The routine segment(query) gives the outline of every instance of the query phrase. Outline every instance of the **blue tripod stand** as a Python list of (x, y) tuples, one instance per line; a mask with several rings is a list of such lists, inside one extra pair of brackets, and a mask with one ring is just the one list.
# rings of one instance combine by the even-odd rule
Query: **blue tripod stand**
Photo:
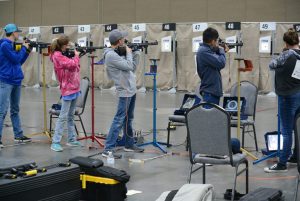
[(155, 147), (159, 148), (162, 152), (167, 153), (167, 151), (160, 145), (167, 145), (167, 143), (159, 142), (157, 142), (156, 136), (157, 138), (156, 120), (156, 113), (157, 109), (156, 102), (156, 98), (157, 88), (156, 84), (157, 66), (157, 61), (160, 59), (150, 59), (151, 62), (150, 71), (151, 72), (143, 74), (146, 76), (153, 76), (153, 140), (152, 142), (148, 142), (140, 145), (139, 146), (153, 145)]

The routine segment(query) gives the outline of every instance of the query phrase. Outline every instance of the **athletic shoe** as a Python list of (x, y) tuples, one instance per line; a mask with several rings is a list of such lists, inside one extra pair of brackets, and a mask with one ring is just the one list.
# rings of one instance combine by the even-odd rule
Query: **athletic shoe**
[(293, 156), (289, 158), (288, 161), (290, 163), (297, 163), (297, 158)]
[(134, 144), (135, 145), (133, 145), (130, 147), (126, 147), (125, 146), (124, 151), (129, 152), (140, 152), (138, 153), (144, 152), (144, 149), (139, 147), (138, 146)]
[(23, 142), (31, 142), (31, 138), (25, 137), (27, 136), (24, 136), (16, 138), (13, 140), (16, 142), (22, 143)]
[(0, 142), (0, 148), (4, 148), (4, 147), (1, 141)]
[(60, 144), (56, 143), (52, 143), (51, 146), (51, 150), (58, 152), (62, 152), (63, 150), (62, 146)]
[(102, 152), (102, 156), (108, 158), (109, 154), (109, 152), (112, 152), (112, 154), (115, 159), (119, 159), (122, 158), (122, 155), (118, 154), (117, 155), (114, 151), (110, 150), (105, 150)]
[(283, 165), (279, 163), (275, 164), (272, 166), (264, 168), (264, 171), (268, 173), (281, 173), (286, 172), (288, 171), (286, 165)]
[(78, 146), (82, 146), (82, 144), (78, 141), (71, 141), (73, 142), (69, 142), (65, 145), (70, 146), (77, 147)]

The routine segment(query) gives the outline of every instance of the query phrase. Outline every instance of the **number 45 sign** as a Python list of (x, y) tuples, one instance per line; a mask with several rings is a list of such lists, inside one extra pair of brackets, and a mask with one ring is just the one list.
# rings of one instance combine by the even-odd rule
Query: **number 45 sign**
[(146, 31), (146, 24), (142, 23), (138, 24), (132, 24), (132, 31), (135, 32), (142, 32)]

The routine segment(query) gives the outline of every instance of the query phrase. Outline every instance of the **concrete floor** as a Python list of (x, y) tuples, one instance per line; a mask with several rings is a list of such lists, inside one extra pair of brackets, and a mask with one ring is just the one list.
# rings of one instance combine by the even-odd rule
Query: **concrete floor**
[[(123, 159), (116, 160), (115, 167), (126, 170), (131, 176), (130, 182), (127, 185), (128, 189), (141, 191), (143, 193), (134, 195), (128, 197), (127, 201), (154, 201), (163, 191), (177, 189), (187, 182), (190, 163), (185, 149), (186, 127), (177, 127), (176, 131), (172, 131), (171, 140), (171, 144), (178, 145), (167, 150), (181, 154), (178, 155), (171, 155), (161, 158), (149, 161), (144, 164), (129, 163), (127, 159), (132, 158), (143, 159), (151, 157), (158, 156), (162, 154), (158, 149), (148, 145), (144, 154), (124, 153), (121, 149), (119, 152), (123, 154)], [(75, 148), (63, 147), (66, 149), (61, 153), (57, 153), (50, 150), (50, 145), (47, 137), (42, 135), (33, 137), (34, 142), (24, 145), (14, 146), (12, 130), (10, 119), (7, 116), (3, 133), (3, 144), (7, 146), (0, 151), (0, 167), (20, 164), (32, 161), (34, 161), (41, 166), (67, 161), (71, 157), (79, 155), (86, 156), (99, 153), (102, 149), (89, 149), (90, 142), (84, 142), (85, 147), (79, 148)], [(252, 160), (250, 157), (250, 190), (253, 190), (261, 186), (279, 188), (283, 190), (286, 200), (292, 200), (295, 189), (297, 171), (295, 165), (288, 165), (289, 172), (281, 174), (268, 174), (264, 173), (263, 168), (269, 164), (272, 164), (272, 160), (263, 162), (256, 165), (252, 165)], [(41, 89), (25, 88), (22, 90), (21, 111), (22, 123), (25, 134), (36, 133), (42, 131), (43, 127), (43, 109)], [(257, 106), (257, 114), (256, 127), (260, 149), (265, 147), (263, 136), (266, 132), (276, 130), (277, 126), (276, 113), (277, 115), (276, 99), (265, 96), (259, 96)], [(97, 133), (107, 133), (114, 115), (117, 100), (114, 92), (95, 90), (95, 102), (96, 106), (95, 110), (96, 122), (95, 129)], [(172, 113), (174, 109), (180, 105), (184, 93), (168, 94), (165, 92), (159, 92), (157, 97), (158, 105), (157, 117), (158, 139), (162, 141), (166, 140), (167, 133), (166, 129), (168, 121), (168, 115)], [(151, 135), (148, 135), (152, 128), (152, 92), (144, 94), (138, 94), (136, 105), (134, 126), (136, 130), (140, 130), (145, 135), (145, 140), (151, 140)], [(215, 166), (207, 168), (207, 182), (213, 185), (215, 189), (216, 200), (223, 200), (223, 194), (227, 188), (232, 188), (233, 178), (233, 168), (225, 166)], [(90, 97), (89, 95), (84, 116), (84, 121), (87, 131), (91, 133), (91, 110)], [(48, 108), (58, 100), (59, 92), (57, 88), (47, 89), (47, 100)], [(244, 176), (238, 177), (238, 185), (237, 189), (239, 193), (244, 193)], [(246, 140), (246, 147), (250, 150), (254, 150), (254, 144), (253, 137), (247, 135)], [(192, 183), (201, 183), (202, 179), (200, 171), (192, 176)], [(261, 153), (250, 151), (256, 156), (261, 157)], [(232, 128), (232, 135), (236, 136), (236, 130)], [(103, 159), (100, 155), (94, 157)]]

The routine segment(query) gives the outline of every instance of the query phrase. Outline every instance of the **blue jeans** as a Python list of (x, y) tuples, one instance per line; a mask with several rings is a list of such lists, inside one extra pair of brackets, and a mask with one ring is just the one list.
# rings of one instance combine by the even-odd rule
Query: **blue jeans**
[(221, 98), (210, 93), (204, 92), (202, 92), (203, 101), (208, 103), (212, 103), (218, 105), (219, 105), (220, 99)]
[(293, 141), (293, 134), (295, 115), (297, 110), (300, 106), (300, 92), (297, 93), (292, 95), (286, 96), (278, 96), (279, 106), (280, 121), (281, 127), (281, 131), (283, 138), (283, 149), (280, 154), (279, 162), (284, 165), (286, 164), (288, 159), (291, 154), (291, 149)]
[(123, 134), (125, 137), (125, 147), (130, 147), (134, 144), (133, 133), (132, 123), (134, 118), (134, 112), (136, 97), (136, 95), (135, 95), (131, 97), (120, 97), (119, 99), (117, 111), (115, 115), (107, 137), (105, 146), (105, 150), (111, 150), (115, 148), (117, 139), (122, 128), (123, 128)]
[(62, 105), (61, 109), (60, 114), (56, 123), (55, 132), (55, 133), (52, 139), (52, 143), (60, 143), (64, 131), (64, 127), (67, 122), (68, 132), (68, 142), (71, 142), (76, 141), (75, 127), (74, 120), (74, 115), (76, 107), (76, 104), (77, 98), (73, 100), (62, 100)]
[(23, 136), (23, 131), (21, 127), (21, 123), (19, 113), (19, 109), (21, 93), (21, 86), (17, 86), (8, 84), (1, 81), (0, 82), (0, 141), (1, 141), (3, 126), (4, 121), (6, 116), (9, 105), (10, 105), (10, 117), (12, 122), (14, 135), (15, 139)]

